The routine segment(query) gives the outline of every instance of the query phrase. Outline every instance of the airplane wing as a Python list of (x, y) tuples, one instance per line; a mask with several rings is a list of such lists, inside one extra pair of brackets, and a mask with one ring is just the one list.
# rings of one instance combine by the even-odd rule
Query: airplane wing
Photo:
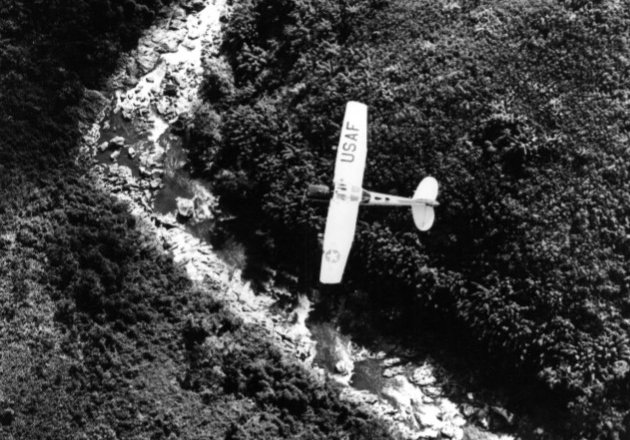
[(346, 108), (337, 151), (335, 166), (334, 179), (334, 184), (344, 183), (350, 187), (354, 186), (360, 188), (362, 184), (367, 152), (367, 105), (357, 102), (351, 101), (346, 104)]
[(330, 202), (325, 231), (320, 276), (320, 282), (326, 284), (332, 284), (341, 282), (343, 274), (353, 240), (356, 226), (356, 220), (358, 215), (359, 203), (355, 202), (345, 201), (333, 198)]
[(321, 282), (327, 284), (333, 284), (341, 281), (355, 233), (357, 216), (361, 197), (363, 176), (367, 152), (367, 105), (352, 101), (347, 103), (336, 157), (334, 177), (335, 191), (330, 202), (324, 236), (324, 241), (320, 277)]

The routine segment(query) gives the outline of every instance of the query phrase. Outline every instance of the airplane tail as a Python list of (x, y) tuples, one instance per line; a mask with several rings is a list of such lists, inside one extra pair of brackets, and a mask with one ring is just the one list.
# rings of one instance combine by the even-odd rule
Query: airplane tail
[[(417, 228), (422, 231), (426, 231), (430, 229), (434, 221), (435, 215), (433, 206), (425, 204), (418, 204), (411, 207), (414, 222)], [(414, 194), (412, 199), (420, 199), (434, 201), (436, 200), (438, 192), (438, 183), (435, 178), (428, 176), (421, 181)]]

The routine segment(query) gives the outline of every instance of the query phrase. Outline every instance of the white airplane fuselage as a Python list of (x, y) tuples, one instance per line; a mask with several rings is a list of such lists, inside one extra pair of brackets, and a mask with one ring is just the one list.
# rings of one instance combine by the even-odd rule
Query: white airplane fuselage
[(419, 198), (410, 198), (369, 191), (359, 187), (346, 185), (343, 183), (338, 183), (335, 187), (332, 193), (332, 198), (344, 201), (358, 202), (362, 205), (381, 206), (415, 206), (419, 205), (436, 206), (440, 204), (434, 200)]

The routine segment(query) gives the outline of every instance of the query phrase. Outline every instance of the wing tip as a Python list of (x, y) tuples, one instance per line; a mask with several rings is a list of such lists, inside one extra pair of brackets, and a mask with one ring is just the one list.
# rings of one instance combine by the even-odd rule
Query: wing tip
[(319, 280), (321, 284), (337, 284), (341, 283), (342, 279), (342, 274), (331, 273), (328, 271), (323, 270), (320, 272), (320, 276)]
[(357, 101), (351, 100), (346, 102), (346, 109), (353, 107), (362, 108), (360, 109), (366, 108), (367, 110), (367, 105), (364, 103)]

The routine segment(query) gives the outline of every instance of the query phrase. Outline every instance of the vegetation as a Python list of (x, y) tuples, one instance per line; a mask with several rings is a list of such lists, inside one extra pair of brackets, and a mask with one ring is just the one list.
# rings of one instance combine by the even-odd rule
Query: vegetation
[(132, 47), (140, 32), (168, 1), (153, 0), (16, 1), (0, 3), (0, 276), (0, 439), (160, 439), (213, 437), (229, 439), (300, 438), (387, 438), (382, 429), (354, 407), (339, 402), (332, 387), (314, 385), (307, 373), (282, 359), (276, 348), (203, 292), (194, 289), (172, 260), (164, 245), (130, 215), (126, 206), (101, 191), (85, 168), (75, 161), (79, 122), (93, 121), (94, 115), (80, 104), (82, 98), (99, 99), (96, 92), (84, 92), (84, 86), (98, 87), (122, 49)]
[(269, 256), (299, 272), (305, 282), (314, 282), (318, 257), (317, 233), (323, 231), (324, 210), (307, 204), (303, 197), (307, 183), (329, 183), (345, 101), (352, 99), (369, 104), (369, 153), (364, 186), (379, 191), (410, 195), (422, 176), (433, 174), (442, 185), (436, 225), (427, 235), (415, 231), (408, 211), (363, 210), (346, 279), (370, 292), (369, 302), (405, 327), (417, 313), (434, 310), (468, 341), (473, 341), (507, 375), (522, 377), (522, 388), (533, 387), (564, 412), (562, 429), (569, 438), (615, 439), (630, 435), (630, 315), (628, 141), (629, 46), (630, 10), (628, 2), (531, 0), (518, 2), (503, 1), (319, 0), (244, 0), (236, 4), (226, 25), (223, 48), (233, 79), (214, 64), (207, 69), (206, 96), (218, 102), (198, 113), (189, 145), (196, 169), (213, 177), (225, 203), (245, 218), (256, 219), (257, 236), (273, 240), (266, 247)]

